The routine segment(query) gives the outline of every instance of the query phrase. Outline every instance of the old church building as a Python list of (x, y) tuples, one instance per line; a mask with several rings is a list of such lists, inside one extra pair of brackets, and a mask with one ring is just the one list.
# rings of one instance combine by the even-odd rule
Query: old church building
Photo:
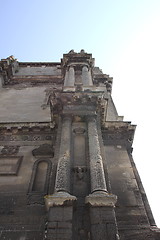
[(111, 94), (112, 86), (112, 78), (94, 65), (94, 58), (83, 50), (78, 53), (71, 50), (68, 54), (64, 54), (60, 62), (19, 62), (13, 56), (0, 60), (0, 240), (7, 240), (144, 240), (160, 240), (160, 232), (155, 224), (150, 207), (132, 156), (132, 145), (136, 126), (129, 122), (123, 121), (123, 117), (118, 116)]

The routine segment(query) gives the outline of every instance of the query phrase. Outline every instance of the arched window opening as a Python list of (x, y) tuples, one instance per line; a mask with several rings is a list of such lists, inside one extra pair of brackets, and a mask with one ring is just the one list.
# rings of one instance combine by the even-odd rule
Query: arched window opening
[(49, 180), (50, 176), (51, 168), (51, 161), (47, 159), (45, 160), (40, 160), (42, 159), (38, 160), (34, 163), (32, 175), (30, 184), (29, 189), (29, 193), (42, 193), (46, 194), (48, 191)]
[(44, 192), (45, 189), (46, 177), (47, 172), (48, 164), (46, 161), (42, 161), (38, 163), (37, 166), (34, 180), (33, 184), (32, 191), (40, 192)]

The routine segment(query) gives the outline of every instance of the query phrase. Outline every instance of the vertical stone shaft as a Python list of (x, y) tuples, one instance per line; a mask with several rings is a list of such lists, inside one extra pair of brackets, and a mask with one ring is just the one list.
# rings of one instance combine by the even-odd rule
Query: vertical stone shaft
[(68, 82), (67, 86), (74, 86), (75, 82), (75, 71), (73, 66), (71, 66), (69, 67), (68, 76)]
[(82, 69), (82, 81), (84, 86), (92, 86), (93, 84), (92, 79), (91, 72), (88, 68), (87, 66), (83, 66)]
[(68, 78), (69, 72), (67, 68), (66, 70), (64, 82), (64, 86), (68, 86)]
[(61, 137), (60, 148), (58, 164), (57, 169), (56, 180), (55, 187), (55, 191), (59, 191), (70, 192), (70, 161), (71, 135), (71, 121), (72, 123), (71, 117), (64, 117), (62, 121), (62, 128)]
[(91, 184), (91, 193), (92, 193), (96, 191), (103, 191), (107, 192), (107, 190), (105, 178), (103, 165), (101, 153), (100, 148), (99, 138), (98, 137), (97, 122), (95, 118), (96, 117), (92, 117), (88, 119), (88, 129), (89, 147), (90, 166)]

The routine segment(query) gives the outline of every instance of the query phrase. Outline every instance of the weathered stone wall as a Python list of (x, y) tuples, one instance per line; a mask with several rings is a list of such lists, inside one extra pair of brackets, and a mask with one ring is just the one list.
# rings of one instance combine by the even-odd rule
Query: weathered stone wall
[[(19, 240), (26, 239), (30, 240), (35, 239), (37, 240), (44, 239), (46, 218), (46, 211), (43, 202), (44, 202), (43, 198), (44, 192), (31, 191), (30, 187), (33, 171), (33, 167), (37, 159), (32, 154), (32, 150), (38, 147), (33, 145), (31, 146), (20, 146), (17, 154), (6, 155), (4, 151), (4, 147), (1, 146), (1, 150), (0, 161), (1, 165), (0, 178), (0, 185), (1, 193), (0, 200), (1, 230), (0, 239), (10, 239)], [(20, 157), (22, 157), (20, 163), (15, 162)], [(18, 166), (14, 165), (18, 164)]]
[(44, 103), (46, 95), (46, 91), (45, 93), (46, 88), (44, 87), (33, 87), (21, 88), (19, 85), (19, 89), (11, 88), (2, 88), (0, 91), (1, 98), (0, 103), (0, 121), (1, 123), (10, 122), (50, 122), (51, 118), (50, 113), (50, 109), (49, 107), (43, 108), (42, 106)]
[(53, 66), (51, 67), (47, 66), (43, 65), (45, 66), (40, 66), (36, 67), (30, 66), (22, 67), (20, 66), (14, 74), (14, 76), (18, 76), (33, 75), (33, 76), (40, 75), (57, 75), (55, 76), (61, 75), (61, 67), (59, 64), (59, 69), (57, 66)]
[(145, 205), (143, 201), (141, 192), (138, 185), (138, 181), (134, 173), (133, 169), (128, 152), (123, 146), (119, 145), (111, 146), (105, 146), (106, 157), (107, 161), (108, 174), (111, 186), (111, 191), (117, 195), (116, 211), (116, 215), (119, 232), (122, 239), (153, 239), (149, 229), (150, 227), (149, 219), (146, 212)]

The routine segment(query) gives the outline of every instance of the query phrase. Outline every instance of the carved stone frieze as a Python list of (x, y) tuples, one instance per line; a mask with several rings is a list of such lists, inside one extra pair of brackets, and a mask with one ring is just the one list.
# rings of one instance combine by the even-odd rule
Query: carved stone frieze
[(20, 146), (12, 146), (6, 145), (6, 147), (5, 145), (1, 151), (1, 154), (6, 155), (13, 155), (18, 153), (19, 149)]
[[(72, 110), (70, 110), (76, 112), (76, 107), (82, 105), (83, 107), (90, 106), (94, 106), (95, 110), (93, 111), (99, 112), (101, 116), (101, 118), (102, 124), (105, 120), (106, 112), (107, 99), (106, 96), (103, 91), (98, 92), (94, 92), (86, 89), (85, 91), (77, 92), (62, 92), (59, 88), (59, 91), (53, 90), (49, 91), (49, 93), (47, 93), (47, 96), (44, 103), (41, 107), (46, 108), (48, 104), (49, 105), (51, 106), (51, 111), (53, 115), (59, 114), (63, 113), (65, 107), (67, 107), (67, 108), (72, 106)], [(88, 115), (89, 113), (85, 112), (87, 113), (81, 113), (84, 115)]]
[(0, 135), (0, 141), (8, 142), (9, 140), (9, 142), (20, 141), (47, 141), (45, 140), (51, 141), (55, 139), (55, 135), (50, 134), (46, 134), (45, 136), (45, 134), (41, 135), (39, 134), (35, 134), (37, 135)]
[(0, 123), (0, 133), (1, 133), (5, 134), (3, 133), (10, 132), (17, 133), (17, 131), (27, 132), (26, 131), (32, 132), (36, 132), (42, 130), (46, 131), (55, 128), (55, 122), (48, 122), (44, 123), (46, 122), (40, 123), (42, 122), (29, 123), (25, 123), (25, 122), (23, 123)]
[[(51, 123), (12, 123), (0, 124), (0, 140), (1, 142), (5, 141), (4, 142), (29, 141), (55, 141), (56, 134), (56, 130), (54, 129), (55, 125), (54, 121), (53, 124)], [(3, 143), (0, 144), (4, 145)]]

